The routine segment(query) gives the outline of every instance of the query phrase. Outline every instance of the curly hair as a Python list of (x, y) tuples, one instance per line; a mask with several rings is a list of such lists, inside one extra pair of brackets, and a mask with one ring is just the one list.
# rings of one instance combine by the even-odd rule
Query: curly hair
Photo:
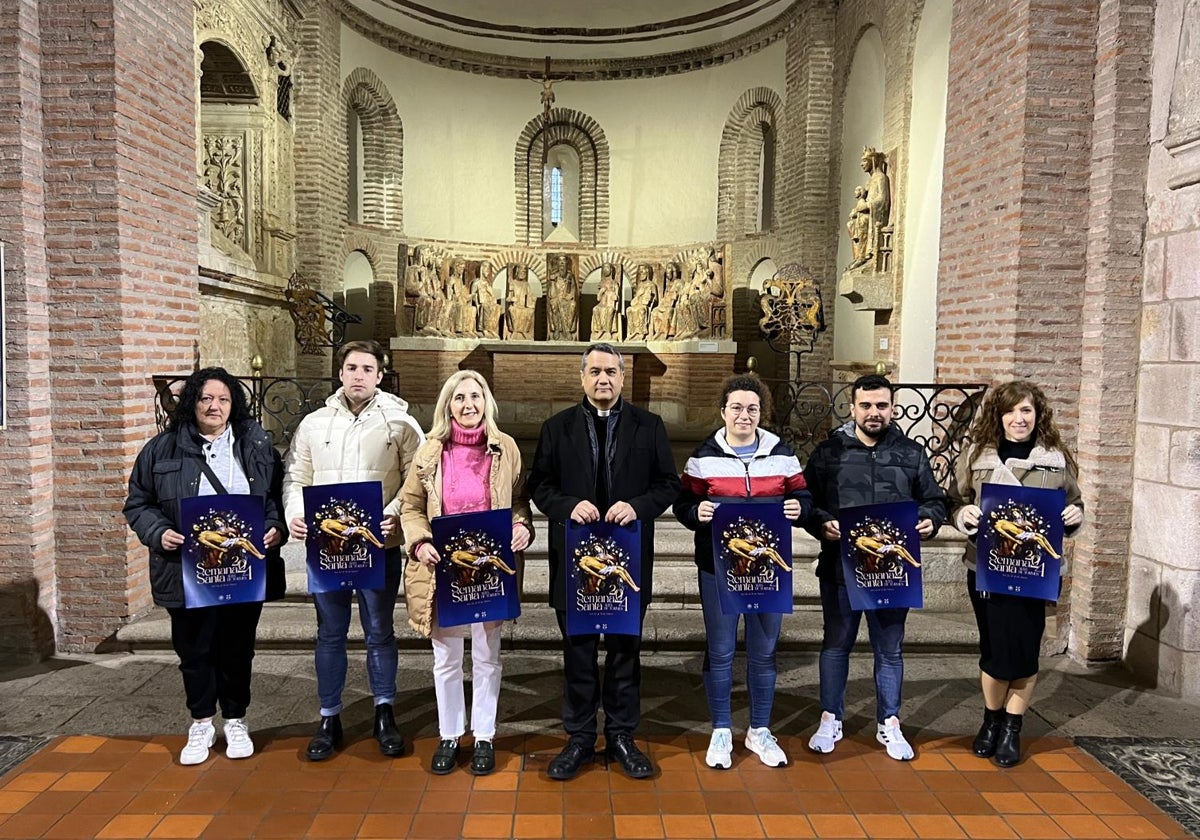
[(198, 370), (192, 373), (185, 382), (170, 420), (169, 428), (178, 428), (185, 425), (196, 426), (196, 406), (202, 393), (204, 385), (211, 380), (216, 380), (226, 385), (230, 392), (231, 398), (229, 425), (235, 427), (242, 422), (251, 418), (248, 402), (245, 391), (239, 380), (220, 367), (212, 367)]
[(1073, 454), (1065, 445), (1054, 421), (1054, 413), (1043, 390), (1031, 381), (1016, 380), (1005, 383), (990, 391), (984, 401), (968, 436), (969, 451), (967, 463), (973, 463), (983, 448), (995, 448), (1004, 437), (1003, 416), (1027, 398), (1035, 409), (1035, 440), (1044, 448), (1061, 450), (1071, 468), (1077, 470), (1077, 464)]
[(726, 378), (722, 384), (720, 403), (720, 409), (724, 411), (730, 394), (736, 391), (744, 391), (756, 394), (760, 400), (760, 426), (768, 424), (772, 421), (773, 405), (770, 390), (755, 373), (744, 373), (734, 374)]

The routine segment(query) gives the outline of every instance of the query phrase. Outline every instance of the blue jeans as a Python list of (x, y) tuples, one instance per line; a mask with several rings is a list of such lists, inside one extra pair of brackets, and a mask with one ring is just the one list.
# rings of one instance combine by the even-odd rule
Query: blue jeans
[(846, 586), (823, 578), (819, 583), (824, 622), (824, 633), (819, 662), (821, 710), (834, 714), (840, 721), (844, 716), (844, 705), (849, 666), (849, 654), (854, 646), (862, 615), (866, 614), (870, 642), (874, 653), (874, 678), (876, 690), (877, 722), (881, 723), (888, 718), (899, 715), (903, 676), (902, 646), (908, 608), (901, 608), (861, 611), (851, 609)]
[[(740, 615), (724, 615), (721, 610), (715, 575), (700, 569), (698, 577), (707, 644), (703, 667), (703, 680), (714, 728), (731, 728), (731, 699), (733, 663)], [(750, 705), (750, 727), (769, 727), (776, 682), (776, 648), (782, 625), (782, 615), (775, 613), (746, 613), (744, 617), (747, 658), (747, 683)]]
[[(394, 703), (398, 662), (393, 617), (402, 573), (403, 555), (399, 547), (387, 549), (384, 589), (357, 590), (360, 621), (363, 628), (367, 650), (367, 669), (370, 686), (376, 705)], [(342, 697), (347, 671), (347, 636), (350, 625), (352, 590), (313, 594), (318, 622), (315, 664), (322, 717), (339, 714), (343, 708)]]

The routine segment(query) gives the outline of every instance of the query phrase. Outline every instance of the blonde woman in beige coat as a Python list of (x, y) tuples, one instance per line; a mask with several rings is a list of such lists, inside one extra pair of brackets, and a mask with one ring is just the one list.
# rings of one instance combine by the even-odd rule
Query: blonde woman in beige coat
[[(434, 678), (439, 717), (440, 742), (432, 757), (431, 772), (441, 775), (452, 772), (457, 763), (459, 741), (466, 729), (463, 663), (465, 627), (438, 627), (434, 606), (434, 568), (441, 557), (433, 543), (430, 521), (437, 516), (511, 507), (513, 516), (512, 546), (518, 566), (518, 582), (523, 576), (521, 553), (533, 539), (530, 505), (523, 489), (521, 456), (514, 439), (496, 428), (496, 403), (484, 378), (473, 370), (463, 370), (452, 375), (442, 387), (436, 404), (433, 425), (401, 490), (401, 521), (409, 559), (403, 574), (410, 626), (433, 642)], [(493, 742), (501, 674), (500, 654), (502, 621), (469, 624), (472, 647), (473, 693), (471, 714), (474, 748), (471, 769), (477, 775), (489, 774), (495, 767)]]

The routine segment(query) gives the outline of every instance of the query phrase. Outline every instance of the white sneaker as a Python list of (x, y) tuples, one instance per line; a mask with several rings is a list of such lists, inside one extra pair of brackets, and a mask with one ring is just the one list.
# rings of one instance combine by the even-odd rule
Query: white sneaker
[(810, 739), (808, 745), (811, 751), (822, 753), (831, 753), (834, 749), (836, 742), (841, 740), (843, 736), (843, 726), (842, 721), (838, 719), (830, 712), (823, 712), (818, 729)]
[(244, 718), (237, 718), (224, 721), (224, 735), (227, 743), (226, 756), (231, 759), (242, 759), (252, 756), (255, 748), (248, 731)]
[(705, 761), (710, 768), (718, 768), (729, 769), (732, 765), (732, 737), (731, 730), (727, 728), (717, 728), (713, 730)]
[(180, 755), (180, 764), (185, 765), (194, 765), (202, 763), (209, 757), (209, 751), (215, 741), (216, 733), (211, 719), (204, 721), (193, 721), (188, 732), (188, 740)]
[(786, 755), (778, 745), (777, 740), (767, 727), (748, 729), (745, 743), (746, 747), (759, 756), (761, 761), (767, 766), (778, 767), (786, 765), (788, 761)]
[(877, 741), (885, 746), (890, 758), (905, 761), (914, 759), (914, 751), (903, 735), (898, 718), (892, 715), (883, 723), (877, 725)]

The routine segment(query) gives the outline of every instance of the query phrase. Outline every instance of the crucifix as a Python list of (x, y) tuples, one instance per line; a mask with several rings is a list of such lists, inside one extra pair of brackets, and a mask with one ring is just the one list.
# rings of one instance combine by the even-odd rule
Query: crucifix
[(532, 76), (526, 77), (533, 81), (539, 82), (542, 86), (540, 101), (543, 109), (542, 133), (543, 161), (544, 166), (547, 154), (546, 134), (550, 121), (551, 110), (556, 99), (553, 87), (555, 82), (566, 80), (567, 77), (554, 77), (550, 76), (551, 64), (551, 56), (546, 56), (544, 60), (544, 70), (541, 78)]

